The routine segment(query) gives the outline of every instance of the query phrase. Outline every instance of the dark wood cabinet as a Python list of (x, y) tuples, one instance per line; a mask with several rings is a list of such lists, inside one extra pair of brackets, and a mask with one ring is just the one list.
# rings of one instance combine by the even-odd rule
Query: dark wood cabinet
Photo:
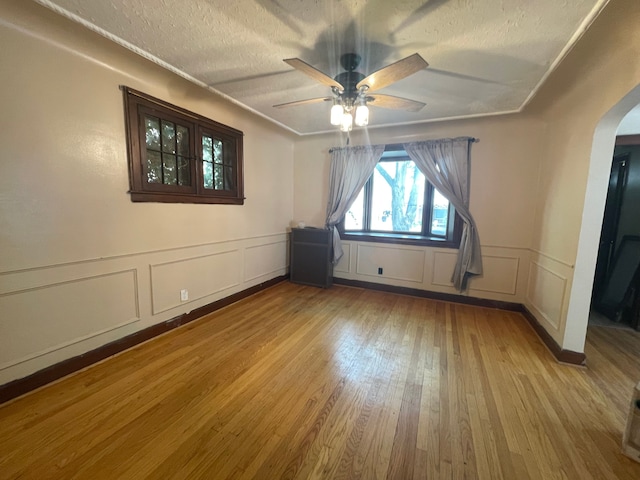
[(297, 283), (327, 288), (332, 285), (333, 277), (333, 266), (331, 262), (332, 246), (332, 232), (326, 229), (306, 228), (293, 228), (291, 234), (290, 269), (290, 281)]

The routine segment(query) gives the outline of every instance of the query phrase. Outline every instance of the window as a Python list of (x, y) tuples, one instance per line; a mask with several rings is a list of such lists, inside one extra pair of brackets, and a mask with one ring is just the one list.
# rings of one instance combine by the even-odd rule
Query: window
[(447, 247), (458, 247), (460, 241), (461, 225), (453, 207), (445, 197), (430, 184), (400, 145), (388, 145), (373, 173), (349, 209), (340, 227), (343, 238), (348, 239), (380, 242), (431, 245)]
[(131, 201), (147, 202), (243, 204), (243, 133), (234, 129), (129, 88), (123, 86), (127, 126)]

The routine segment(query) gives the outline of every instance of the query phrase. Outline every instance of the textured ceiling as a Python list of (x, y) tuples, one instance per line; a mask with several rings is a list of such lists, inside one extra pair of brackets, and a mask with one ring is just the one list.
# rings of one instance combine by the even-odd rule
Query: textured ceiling
[(371, 108), (370, 126), (426, 122), (441, 119), (488, 115), (517, 111), (524, 105), (608, 0), (224, 0), (35, 0), (40, 3), (185, 76), (229, 97), (244, 106), (300, 134), (307, 134), (333, 130), (328, 121), (330, 105), (326, 102), (280, 109), (273, 108), (274, 104), (330, 95), (330, 89), (284, 63), (282, 59), (297, 57), (333, 77), (340, 72), (339, 55), (356, 51), (363, 59), (358, 71), (367, 74), (416, 52), (429, 62), (429, 67), (379, 91), (427, 103), (426, 107), (416, 113), (377, 108)]

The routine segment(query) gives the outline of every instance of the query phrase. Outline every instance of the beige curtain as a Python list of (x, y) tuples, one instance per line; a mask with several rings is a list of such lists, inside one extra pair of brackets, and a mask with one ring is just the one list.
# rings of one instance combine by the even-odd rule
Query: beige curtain
[(452, 281), (456, 290), (463, 291), (467, 288), (467, 281), (471, 276), (482, 274), (482, 262), (479, 235), (474, 221), (469, 209), (470, 173), (470, 147), (474, 139), (467, 137), (409, 143), (404, 145), (406, 152), (430, 182), (448, 199), (462, 219), (464, 224), (458, 256), (452, 277)]
[(343, 255), (339, 233), (336, 226), (342, 219), (364, 185), (373, 172), (384, 151), (385, 145), (359, 146), (335, 148), (331, 149), (331, 161), (329, 183), (329, 196), (326, 217), (326, 227), (333, 230), (333, 264), (337, 263)]

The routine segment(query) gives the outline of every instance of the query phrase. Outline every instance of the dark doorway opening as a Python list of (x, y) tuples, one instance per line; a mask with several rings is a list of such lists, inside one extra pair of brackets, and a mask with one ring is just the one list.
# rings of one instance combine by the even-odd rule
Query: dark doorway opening
[(640, 242), (640, 145), (616, 146), (613, 158), (599, 246), (592, 296), (592, 309), (613, 323), (638, 329), (640, 314)]
[(608, 277), (615, 252), (616, 242), (621, 211), (622, 200), (628, 174), (629, 153), (613, 156), (613, 160), (606, 201), (598, 253), (594, 280), (593, 295), (594, 300), (600, 298)]

